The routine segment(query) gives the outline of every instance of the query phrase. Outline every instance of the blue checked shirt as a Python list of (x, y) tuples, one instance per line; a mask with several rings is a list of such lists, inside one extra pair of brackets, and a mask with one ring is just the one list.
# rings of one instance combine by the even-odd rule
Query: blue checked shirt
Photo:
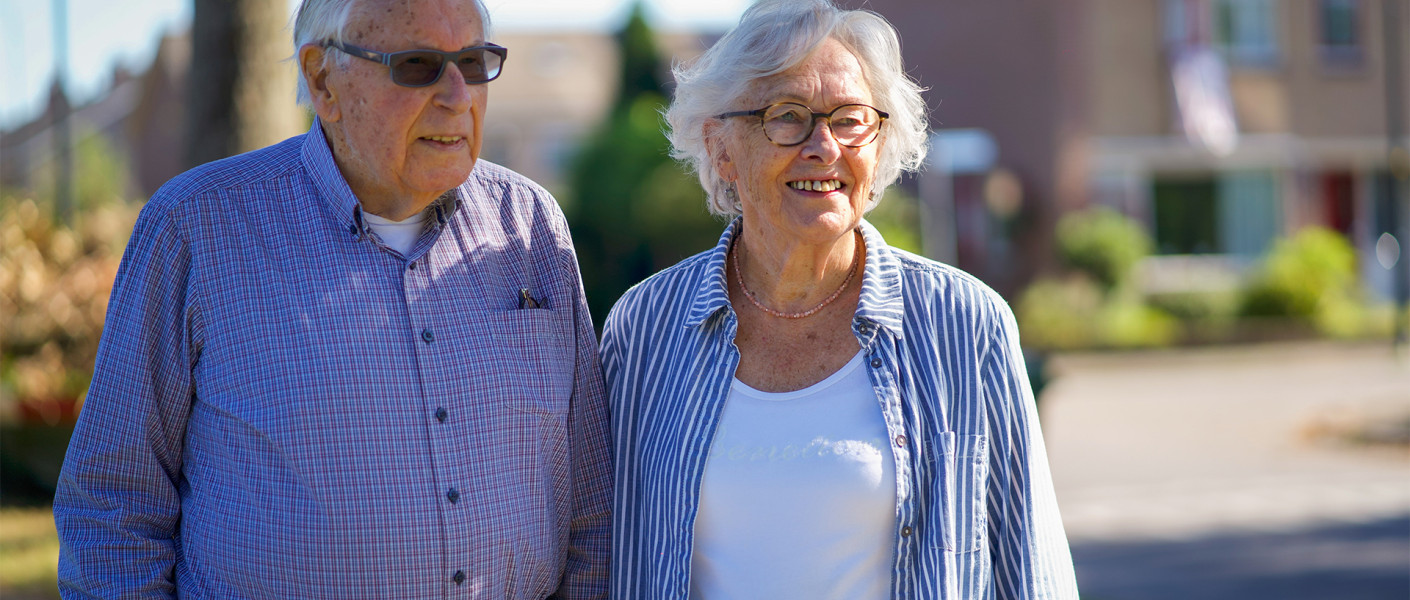
[[(888, 247), (874, 227), (861, 224), (867, 248), (860, 300), (852, 324), (893, 445), (897, 491), (892, 597), (899, 599), (1077, 599), (1076, 583), (1011, 312), (999, 296), (977, 280), (953, 268)], [(602, 352), (611, 403), (616, 482), (613, 527), (612, 597), (617, 598), (683, 599), (688, 597), (693, 532), (703, 471), (739, 357), (733, 343), (738, 323), (727, 298), (725, 256), (740, 222), (734, 222), (714, 248), (655, 275), (628, 292), (613, 309), (605, 325)]]
[(387, 247), (364, 225), (358, 203), (335, 165), (318, 122), (309, 133), (264, 149), (197, 168), (167, 183), (143, 209), (118, 273), (89, 393), (64, 463), (54, 509), (61, 541), (58, 584), (65, 597), (518, 599), (606, 597), (611, 474), (607, 411), (596, 346), (565, 221), (549, 193), (513, 172), (480, 160), (467, 182), (434, 204), (426, 229), (406, 257)]

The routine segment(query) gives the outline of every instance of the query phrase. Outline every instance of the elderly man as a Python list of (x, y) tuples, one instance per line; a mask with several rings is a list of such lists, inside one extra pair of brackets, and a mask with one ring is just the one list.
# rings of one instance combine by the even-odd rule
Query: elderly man
[(304, 0), (294, 27), (303, 98), (318, 115), (309, 133), (267, 148), (197, 168), (167, 183), (143, 209), (117, 277), (93, 382), (62, 471), (54, 508), (61, 539), (59, 586), (65, 597), (358, 598), (576, 598), (605, 596), (611, 482), (604, 393), (592, 330), (565, 221), (550, 194), (520, 175), (478, 159), (488, 84), (498, 73), (507, 51), (486, 41), (487, 14), (475, 0)]

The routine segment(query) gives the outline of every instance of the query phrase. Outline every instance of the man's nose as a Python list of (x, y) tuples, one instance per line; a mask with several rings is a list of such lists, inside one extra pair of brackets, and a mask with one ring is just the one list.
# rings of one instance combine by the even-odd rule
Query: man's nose
[(436, 90), (435, 99), (437, 104), (455, 112), (465, 112), (469, 109), (472, 97), (471, 84), (466, 84), (463, 74), (454, 63), (445, 65), (439, 79), (433, 84)]

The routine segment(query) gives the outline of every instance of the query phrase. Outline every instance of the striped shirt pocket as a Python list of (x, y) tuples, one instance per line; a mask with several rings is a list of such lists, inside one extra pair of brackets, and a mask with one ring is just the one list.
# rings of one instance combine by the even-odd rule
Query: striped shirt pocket
[(932, 487), (933, 514), (941, 515), (943, 530), (940, 540), (946, 552), (966, 553), (985, 549), (987, 535), (988, 438), (981, 434), (958, 434), (954, 432), (942, 432), (935, 436), (933, 446), (937, 463), (935, 467), (936, 482)]

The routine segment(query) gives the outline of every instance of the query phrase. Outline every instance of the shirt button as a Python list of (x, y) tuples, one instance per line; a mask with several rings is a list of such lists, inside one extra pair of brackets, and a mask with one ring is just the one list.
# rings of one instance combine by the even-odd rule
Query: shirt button
[(415, 270), (418, 264), (414, 261), (408, 264), (408, 269), (411, 270)]
[(905, 434), (900, 434), (895, 437), (895, 443), (897, 447), (905, 447), (907, 440)]
[(421, 337), (425, 343), (432, 343), (434, 340), (434, 336), (431, 330), (428, 328), (421, 331)]
[(464, 582), (466, 577), (463, 571), (457, 570), (453, 575), (452, 579), (455, 584), (459, 585)]
[(870, 329), (870, 324), (863, 322), (858, 325), (858, 331), (863, 334), (869, 333)]
[(460, 496), (458, 492), (455, 488), (450, 488), (446, 494), (447, 499), (452, 503), (457, 503)]
[(355, 235), (358, 233), (357, 228), (358, 227), (354, 224), (349, 226), (348, 230), (350, 234)]
[(909, 537), (913, 532), (911, 526), (904, 526), (901, 530), (902, 537)]
[(443, 407), (438, 407), (435, 412), (435, 417), (438, 421), (443, 423), (447, 420), (448, 416), (448, 411)]
[(876, 368), (880, 368), (882, 365), (882, 360), (879, 358), (873, 358), (870, 363), (871, 367)]

